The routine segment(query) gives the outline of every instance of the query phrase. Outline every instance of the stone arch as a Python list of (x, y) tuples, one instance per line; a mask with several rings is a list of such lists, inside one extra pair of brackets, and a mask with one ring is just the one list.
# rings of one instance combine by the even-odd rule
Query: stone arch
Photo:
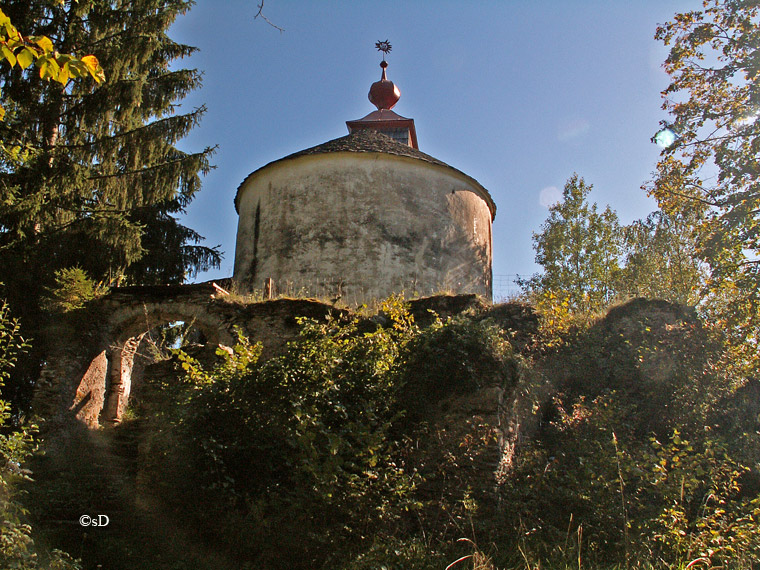
[[(74, 419), (93, 429), (104, 423), (117, 423), (129, 399), (130, 386), (124, 384), (131, 380), (134, 354), (141, 335), (161, 325), (180, 320), (191, 323), (205, 335), (208, 344), (231, 346), (236, 342), (237, 329), (262, 346), (265, 359), (281, 353), (289, 341), (299, 335), (298, 316), (320, 320), (331, 314), (347, 312), (330, 304), (310, 299), (279, 299), (248, 303), (229, 299), (227, 292), (214, 282), (187, 285), (116, 288), (104, 297), (91, 302), (84, 308), (55, 320), (50, 326), (46, 340), (47, 362), (36, 385), (33, 407), (36, 414), (47, 419)], [(219, 281), (227, 288), (227, 281)]]
[(123, 414), (127, 407), (132, 390), (136, 356), (143, 340), (149, 332), (159, 327), (178, 321), (189, 323), (206, 337), (207, 344), (230, 346), (233, 342), (232, 334), (218, 317), (208, 312), (208, 303), (200, 303), (182, 298), (151, 302), (140, 302), (119, 307), (110, 315), (109, 338), (106, 353), (107, 363), (104, 385), (103, 404), (99, 420), (101, 424), (119, 424)]
[(177, 321), (189, 322), (205, 336), (208, 344), (229, 345), (234, 343), (234, 318), (230, 318), (228, 304), (215, 299), (215, 295), (224, 291), (214, 284), (207, 284), (154, 287), (135, 287), (115, 289), (108, 295), (93, 302), (78, 313), (64, 317), (52, 327), (47, 342), (51, 348), (46, 365), (37, 384), (34, 404), (35, 412), (44, 417), (63, 415), (76, 418), (90, 427), (118, 423), (129, 399), (135, 352), (146, 333), (160, 326)]
[(207, 303), (199, 303), (180, 299), (155, 302), (140, 302), (120, 307), (113, 312), (109, 319), (112, 338), (118, 342), (126, 340), (165, 324), (176, 321), (192, 322), (194, 326), (203, 332), (209, 343), (229, 345), (234, 342), (233, 336), (218, 316), (210, 313), (208, 309)]

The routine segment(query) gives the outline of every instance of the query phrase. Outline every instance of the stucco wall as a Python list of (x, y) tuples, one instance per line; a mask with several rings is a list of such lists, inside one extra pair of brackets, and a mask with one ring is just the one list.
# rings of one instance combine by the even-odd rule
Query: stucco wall
[(271, 165), (248, 179), (239, 194), (239, 222), (235, 261), (234, 280), (242, 290), (262, 289), (265, 279), (272, 278), (279, 292), (330, 295), (341, 293), (346, 302), (362, 302), (403, 290), (410, 294), (424, 295), (443, 290), (459, 293), (476, 293), (491, 299), (491, 212), (477, 184), (457, 171), (411, 158), (374, 153), (333, 153), (298, 157)]

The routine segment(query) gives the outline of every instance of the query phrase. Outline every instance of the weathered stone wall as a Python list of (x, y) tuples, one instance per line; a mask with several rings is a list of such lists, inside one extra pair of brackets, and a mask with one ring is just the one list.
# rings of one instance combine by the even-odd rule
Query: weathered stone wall
[[(48, 333), (47, 346), (54, 346), (36, 389), (34, 408), (37, 414), (47, 418), (74, 419), (90, 427), (119, 423), (128, 403), (135, 382), (139, 382), (143, 366), (152, 361), (146, 334), (160, 326), (179, 320), (193, 324), (205, 337), (209, 347), (234, 345), (238, 331), (262, 345), (264, 359), (281, 354), (287, 343), (299, 334), (298, 317), (322, 320), (329, 314), (336, 316), (349, 312), (329, 304), (309, 299), (280, 299), (250, 303), (233, 301), (212, 283), (194, 285), (120, 288), (91, 303), (84, 309), (70, 313), (54, 322)], [(493, 318), (504, 327), (528, 336), (535, 332), (535, 313), (527, 306), (514, 304), (491, 307), (476, 294), (463, 295), (441, 295), (409, 301), (410, 313), (421, 327), (428, 326), (436, 317), (445, 318), (467, 311), (475, 318)], [(373, 317), (366, 322), (376, 327), (379, 321)]]
[(211, 283), (195, 285), (121, 288), (89, 304), (88, 308), (63, 316), (48, 332), (48, 345), (54, 347), (37, 385), (33, 406), (36, 413), (47, 418), (70, 416), (91, 427), (118, 422), (126, 408), (132, 387), (133, 373), (141, 364), (140, 342), (146, 332), (175, 321), (189, 323), (202, 332), (210, 345), (233, 345), (237, 330), (262, 343), (265, 354), (275, 355), (288, 341), (298, 334), (297, 316), (320, 319), (337, 310), (330, 305), (310, 300), (275, 300), (252, 304), (236, 303), (217, 297), (218, 291)]
[(280, 292), (330, 296), (341, 294), (345, 302), (358, 304), (400, 291), (425, 295), (444, 290), (456, 293), (476, 293), (490, 300), (492, 295), (491, 268), (492, 255), (491, 228), (492, 215), (481, 188), (475, 181), (453, 169), (411, 158), (378, 153), (344, 153), (302, 156), (270, 165), (247, 178), (238, 195), (240, 215), (236, 249), (234, 280), (242, 290), (262, 289), (265, 279), (271, 278)]

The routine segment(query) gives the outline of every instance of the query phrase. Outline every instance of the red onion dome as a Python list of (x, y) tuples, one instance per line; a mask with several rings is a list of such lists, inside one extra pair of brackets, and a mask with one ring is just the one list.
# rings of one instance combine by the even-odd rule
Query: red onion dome
[(383, 60), (380, 64), (382, 68), (382, 76), (380, 81), (373, 83), (370, 89), (368, 97), (371, 103), (375, 105), (378, 110), (389, 109), (393, 108), (400, 98), (400, 91), (396, 85), (391, 81), (387, 79), (386, 74), (387, 62)]

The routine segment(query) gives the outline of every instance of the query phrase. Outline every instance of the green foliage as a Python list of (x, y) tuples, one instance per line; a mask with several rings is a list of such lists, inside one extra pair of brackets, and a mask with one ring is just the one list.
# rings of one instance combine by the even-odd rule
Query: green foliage
[(68, 54), (62, 54), (56, 51), (50, 38), (43, 36), (24, 36), (18, 32), (8, 16), (0, 10), (0, 61), (4, 60), (8, 62), (11, 67), (18, 65), (23, 71), (34, 63), (39, 69), (39, 74), (42, 79), (54, 80), (65, 86), (69, 80), (89, 76), (99, 83), (105, 81), (105, 74), (96, 57), (92, 55), (88, 55), (78, 58)]
[(105, 289), (102, 285), (94, 283), (82, 269), (75, 267), (55, 271), (55, 286), (49, 290), (43, 302), (43, 306), (49, 311), (59, 313), (66, 312), (82, 308), (86, 303), (105, 293)]
[(422, 506), (415, 514), (417, 519), (415, 527), (422, 528), (427, 536), (430, 550), (449, 554), (457, 539), (477, 531), (492, 515), (496, 505), (492, 475), (499, 463), (500, 448), (499, 414), (500, 394), (510, 394), (516, 388), (524, 371), (522, 359), (515, 354), (503, 331), (491, 322), (463, 315), (434, 323), (417, 334), (408, 345), (408, 355), (401, 371), (404, 380), (400, 398), (406, 409), (405, 418), (399, 423), (398, 436), (408, 442), (405, 451), (406, 469), (413, 469), (419, 478), (416, 494), (422, 499)]
[[(195, 154), (180, 152), (174, 145), (198, 123), (203, 109), (182, 115), (175, 112), (176, 102), (199, 84), (199, 73), (191, 70), (169, 70), (173, 61), (194, 52), (194, 48), (173, 42), (165, 33), (175, 18), (190, 7), (184, 0), (143, 0), (131, 3), (129, 11), (105, 1), (55, 3), (25, 0), (5, 2), (4, 12), (31, 34), (43, 31), (56, 38), (63, 50), (74, 44), (84, 51), (96, 51), (109, 79), (99, 85), (82, 82), (69, 84), (64, 91), (14, 68), (0, 71), (9, 110), (1, 133), (3, 142), (32, 150), (28, 160), (18, 165), (4, 164), (2, 175), (4, 192), (0, 212), (4, 258), (10, 268), (23, 263), (30, 278), (23, 285), (36, 281), (49, 286), (54, 270), (78, 265), (96, 279), (117, 282), (125, 278), (143, 282), (177, 282), (195, 271), (219, 263), (217, 250), (196, 246), (201, 236), (178, 224), (176, 219), (200, 187), (199, 173), (208, 171), (210, 148)], [(10, 291), (20, 275), (6, 281)], [(27, 296), (35, 288), (21, 286)], [(128, 269), (142, 259), (142, 267)], [(162, 256), (149, 256), (158, 249)]]
[(621, 277), (622, 282), (621, 289), (627, 296), (660, 299), (694, 306), (702, 299), (702, 287), (705, 281), (704, 268), (696, 254), (696, 245), (694, 237), (693, 220), (677, 215), (669, 215), (661, 211), (655, 211), (643, 220), (637, 220), (624, 228), (625, 244), (625, 259)]
[(514, 469), (504, 481), (501, 497), (506, 507), (498, 526), (510, 529), (503, 540), (544, 563), (576, 567), (581, 557), (589, 567), (681, 568), (690, 563), (739, 569), (756, 560), (760, 541), (756, 531), (760, 502), (757, 484), (757, 413), (740, 416), (725, 403), (731, 399), (737, 384), (718, 365), (722, 357), (723, 345), (711, 339), (694, 318), (668, 303), (636, 301), (611, 311), (606, 319), (568, 338), (560, 348), (549, 352), (535, 364), (541, 377), (552, 377), (556, 391), (552, 400), (540, 408), (540, 431), (518, 449)]
[[(41, 80), (30, 68), (0, 66), (0, 81), (6, 117), (0, 124), (0, 140), (12, 153), (0, 157), (0, 264), (3, 268), (4, 293), (29, 336), (41, 338), (40, 324), (46, 320), (40, 304), (47, 291), (56, 288), (56, 271), (78, 267), (95, 281), (110, 285), (178, 283), (221, 262), (218, 249), (201, 245), (202, 237), (177, 220), (201, 187), (201, 175), (210, 169), (211, 147), (191, 154), (177, 149), (177, 144), (200, 122), (204, 108), (180, 114), (177, 103), (200, 84), (200, 72), (176, 67), (176, 61), (195, 52), (195, 48), (175, 42), (166, 34), (174, 20), (192, 6), (189, 0), (138, 0), (129, 3), (129, 8), (106, 0), (55, 2), (45, 0), (7, 0), (1, 9), (27, 37), (53, 37), (59, 50), (95, 54), (108, 77), (104, 82), (82, 81), (61, 82)], [(16, 369), (13, 381), (25, 393), (38, 375), (43, 346), (39, 343)], [(27, 402), (14, 402), (21, 408)]]
[(482, 399), (496, 407), (492, 388), (507, 389), (516, 382), (518, 365), (503, 332), (489, 322), (466, 317), (440, 321), (422, 331), (416, 326), (403, 303), (390, 298), (376, 317), (334, 317), (322, 322), (301, 319), (299, 337), (287, 345), (286, 353), (261, 362), (260, 347), (242, 338), (231, 351), (220, 350), (218, 364), (210, 368), (181, 353), (179, 358), (186, 375), (181, 385), (160, 390), (170, 398), (151, 419), (154, 434), (147, 443), (148, 461), (143, 474), (147, 485), (203, 532), (203, 539), (242, 565), (265, 568), (431, 568), (445, 566), (460, 532), (466, 531), (475, 512), (488, 512), (492, 483), (478, 476), (495, 468), (499, 451), (493, 421), (450, 410), (442, 414), (441, 402), (458, 398), (464, 403), (480, 390), (488, 393)]
[(749, 497), (742, 492), (742, 477), (750, 470), (733, 459), (726, 445), (710, 434), (694, 445), (683, 438), (675, 429), (668, 442), (664, 444), (652, 437), (652, 451), (643, 464), (647, 467), (650, 484), (659, 499), (660, 511), (648, 521), (646, 530), (652, 534), (656, 557), (661, 559), (692, 561), (698, 558), (711, 567), (718, 566), (745, 568), (760, 557), (760, 535), (756, 532), (760, 521), (760, 495)]
[[(384, 307), (390, 326), (361, 331), (362, 322), (357, 318), (319, 323), (303, 319), (299, 338), (288, 345), (286, 354), (263, 363), (258, 362), (260, 348), (242, 339), (231, 354), (221, 350), (222, 362), (208, 372), (187, 356), (180, 357), (187, 374), (187, 385), (180, 398), (177, 414), (170, 421), (172, 431), (185, 447), (176, 450), (175, 461), (189, 460), (182, 470), (191, 475), (182, 491), (198, 497), (200, 509), (191, 515), (219, 530), (225, 546), (244, 559), (257, 559), (264, 567), (301, 567), (310, 560), (329, 558), (334, 551), (344, 557), (355, 551), (366, 535), (417, 506), (411, 495), (417, 478), (400, 464), (400, 443), (390, 436), (394, 425), (403, 412), (398, 400), (400, 358), (409, 339), (416, 329), (405, 311), (392, 301)], [(158, 439), (151, 445), (168, 450), (174, 444)]]
[(536, 252), (536, 262), (544, 268), (544, 272), (533, 276), (527, 280), (520, 280), (519, 284), (531, 294), (551, 293), (566, 300), (572, 311), (590, 311), (603, 309), (616, 295), (619, 276), (619, 261), (622, 250), (621, 229), (616, 215), (608, 206), (602, 213), (598, 213), (596, 204), (588, 205), (587, 198), (593, 188), (575, 173), (567, 182), (564, 188), (562, 201), (549, 208), (549, 216), (538, 234), (533, 233), (533, 241)]
[[(241, 338), (234, 348), (219, 351), (216, 363), (204, 364), (180, 352), (181, 379), (159, 378), (150, 387), (154, 400), (141, 396), (144, 411), (129, 437), (136, 456), (136, 505), (148, 504), (159, 522), (177, 525), (171, 555), (150, 567), (236, 568), (441, 569), (458, 560), (453, 568), (614, 568), (667, 569), (721, 566), (727, 570), (750, 569), (757, 559), (760, 480), (757, 391), (733, 370), (723, 370), (724, 347), (689, 309), (661, 301), (636, 300), (612, 309), (606, 317), (569, 327), (556, 338), (539, 336), (537, 343), (550, 342), (516, 356), (505, 331), (476, 315), (462, 315), (419, 329), (398, 300), (390, 300), (375, 317), (334, 316), (323, 321), (301, 320), (300, 333), (280, 354), (262, 362), (261, 346)], [(85, 559), (103, 559), (103, 553), (134, 547), (133, 535), (114, 537), (109, 547), (92, 543)], [(200, 554), (208, 550), (219, 558), (212, 561)]]
[(566, 183), (562, 202), (552, 206), (541, 232), (533, 235), (536, 262), (543, 266), (543, 272), (517, 281), (550, 324), (547, 329), (562, 332), (556, 325), (566, 322), (569, 315), (598, 312), (609, 306), (615, 300), (633, 297), (646, 297), (694, 305), (702, 300), (706, 269), (696, 256), (696, 240), (693, 225), (697, 217), (693, 212), (669, 213), (658, 211), (627, 226), (620, 226), (616, 214), (608, 206), (600, 215), (595, 204), (589, 205), (588, 200), (592, 187), (576, 174)]
[(752, 345), (752, 352), (757, 353), (756, 339), (760, 325), (759, 297), (760, 285), (760, 170), (757, 159), (760, 146), (760, 122), (758, 118), (760, 86), (760, 8), (757, 3), (734, 0), (707, 0), (703, 9), (679, 14), (671, 21), (659, 27), (655, 37), (671, 48), (664, 67), (672, 82), (665, 90), (663, 107), (670, 115), (669, 123), (678, 135), (674, 143), (663, 150), (654, 181), (647, 187), (664, 211), (677, 213), (692, 221), (698, 245), (698, 256), (709, 264), (711, 292), (719, 298), (725, 328), (742, 332), (736, 343)]
[(503, 332), (496, 326), (488, 321), (474, 321), (468, 317), (456, 317), (444, 321), (438, 320), (414, 337), (408, 348), (408, 361), (404, 367), (406, 377), (404, 397), (408, 412), (416, 415), (442, 398), (457, 394), (466, 394), (492, 384), (506, 387), (507, 379), (513, 382), (517, 375), (512, 349)]
[(509, 521), (523, 549), (546, 561), (564, 560), (568, 565), (581, 555), (594, 568), (614, 561), (621, 565), (637, 561), (636, 567), (675, 568), (702, 558), (707, 567), (746, 568), (749, 562), (757, 559), (760, 540), (756, 532), (760, 514), (760, 496), (743, 496), (739, 478), (748, 470), (732, 459), (725, 445), (713, 434), (702, 434), (692, 442), (685, 440), (676, 429), (664, 444), (654, 437), (649, 441), (624, 435), (626, 427), (617, 417), (626, 402), (618, 393), (590, 400), (579, 399), (570, 411), (558, 414), (547, 427), (541, 442), (526, 449), (504, 490), (508, 504), (518, 507), (519, 525), (513, 519)]
[(10, 405), (1, 397), (1, 391), (9, 371), (15, 364), (19, 356), (28, 346), (19, 334), (19, 323), (11, 318), (7, 304), (0, 302), (0, 520), (0, 567), (24, 570), (31, 570), (45, 567), (58, 570), (77, 570), (81, 568), (79, 564), (64, 552), (56, 550), (49, 554), (43, 566), (33, 540), (31, 526), (24, 521), (27, 511), (22, 505), (19, 499), (17, 485), (21, 480), (29, 480), (30, 472), (22, 467), (22, 463), (35, 451), (33, 435), (37, 427), (32, 425), (21, 427), (11, 425)]
[(342, 566), (347, 570), (440, 570), (446, 567), (448, 560), (444, 554), (435, 550), (429, 543), (415, 537), (404, 537), (397, 536), (379, 539), (366, 550)]

